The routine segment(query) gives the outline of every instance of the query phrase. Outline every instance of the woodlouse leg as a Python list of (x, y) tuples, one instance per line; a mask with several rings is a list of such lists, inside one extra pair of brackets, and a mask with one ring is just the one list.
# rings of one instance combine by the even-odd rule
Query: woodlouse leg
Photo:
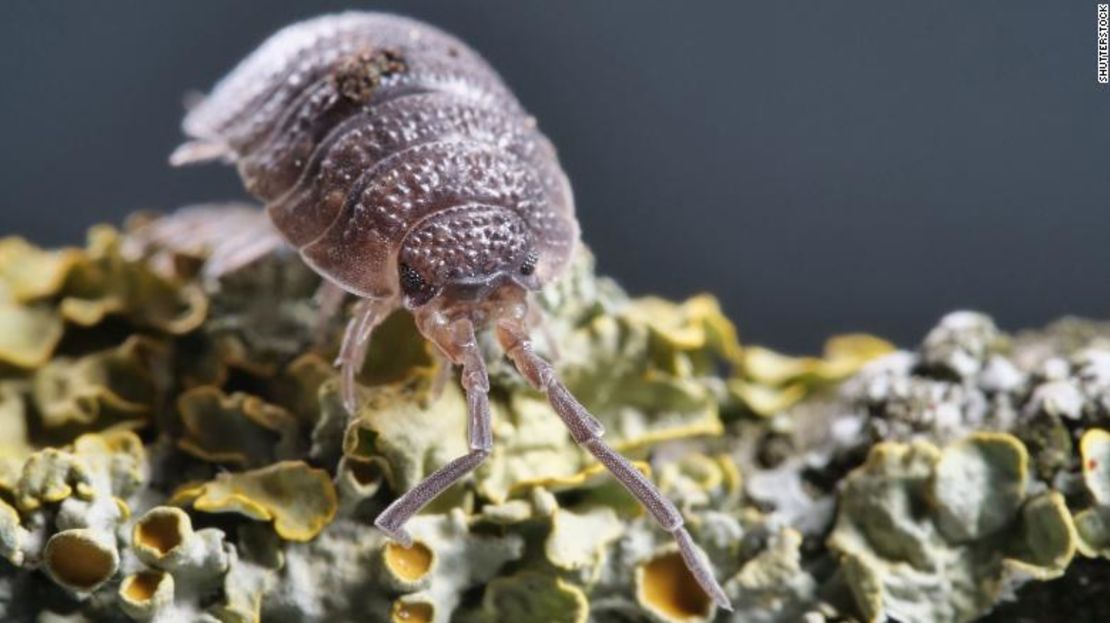
[(171, 166), (183, 166), (215, 160), (227, 160), (232, 153), (229, 147), (221, 143), (201, 140), (193, 140), (180, 145), (174, 150), (169, 159)]
[(201, 274), (205, 280), (211, 282), (287, 245), (272, 224), (265, 212), (254, 206), (245, 204), (207, 204), (183, 208), (148, 223), (129, 234), (124, 246), (125, 254), (142, 255), (152, 252), (174, 252), (208, 256)]
[(433, 402), (439, 398), (446, 387), (446, 384), (451, 380), (453, 369), (453, 364), (446, 356), (437, 349), (433, 356), (437, 359), (437, 369), (436, 374), (432, 381), (428, 395), (431, 402)]
[(462, 383), (467, 397), (469, 453), (452, 461), (429, 476), (396, 500), (376, 518), (375, 525), (386, 534), (406, 547), (412, 544), (411, 536), (403, 528), (404, 524), (423, 507), (450, 486), (462, 478), (488, 457), (492, 447), (492, 433), (490, 409), (488, 400), (489, 382), (486, 367), (477, 344), (472, 323), (468, 320), (462, 320), (434, 334), (425, 331), (425, 335), (437, 343), (449, 357), (462, 366)]
[(557, 362), (560, 358), (559, 345), (551, 329), (549, 324), (545, 323), (542, 310), (537, 305), (527, 305), (526, 318), (527, 326), (536, 328), (540, 331), (543, 338), (543, 342), (550, 361)]
[(252, 223), (252, 227), (245, 229), (218, 241), (212, 248), (208, 259), (204, 265), (202, 275), (204, 279), (214, 282), (224, 275), (235, 271), (287, 245), (267, 220), (265, 224)]
[(332, 282), (325, 279), (321, 284), (314, 295), (314, 299), (317, 304), (318, 308), (314, 329), (314, 338), (317, 344), (323, 344), (326, 339), (330, 322), (340, 311), (347, 294), (347, 292)]
[(344, 406), (351, 415), (355, 414), (357, 407), (357, 389), (356, 376), (363, 366), (373, 329), (384, 320), (394, 306), (393, 300), (384, 299), (363, 299), (358, 304), (352, 317), (346, 327), (340, 351), (335, 363), (341, 370), (340, 393)]
[(551, 364), (535, 353), (523, 323), (513, 319), (502, 318), (497, 325), (498, 337), (507, 355), (532, 386), (546, 395), (554, 410), (568, 428), (573, 439), (596, 457), (649, 512), (662, 528), (673, 536), (684, 561), (698, 583), (720, 608), (732, 610), (730, 601), (715, 578), (705, 555), (694, 542), (684, 526), (684, 520), (675, 506), (636, 468), (601, 439), (603, 427), (573, 396), (558, 378)]

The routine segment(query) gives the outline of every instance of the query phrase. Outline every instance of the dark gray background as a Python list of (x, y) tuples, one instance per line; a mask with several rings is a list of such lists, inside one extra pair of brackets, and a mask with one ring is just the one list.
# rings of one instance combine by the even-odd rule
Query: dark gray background
[(178, 142), (183, 93), (208, 87), (271, 31), (298, 18), (344, 7), (385, 8), (423, 18), (463, 37), (493, 62), (553, 139), (575, 187), (585, 238), (600, 258), (600, 266), (636, 293), (656, 292), (675, 297), (710, 289), (722, 299), (746, 340), (794, 350), (814, 350), (829, 333), (865, 329), (910, 345), (947, 309), (971, 306), (991, 313), (1007, 328), (1036, 325), (1064, 313), (1105, 316), (1110, 310), (1110, 88), (1095, 81), (1095, 2), (1081, 1), (905, 2), (557, 2), (553, 1), (320, 3), (285, 1), (79, 2), (7, 0), (0, 13), (0, 234), (19, 232), (45, 243), (77, 242), (91, 222), (120, 220), (129, 211), (241, 196), (238, 179), (229, 167), (169, 169), (165, 157)]

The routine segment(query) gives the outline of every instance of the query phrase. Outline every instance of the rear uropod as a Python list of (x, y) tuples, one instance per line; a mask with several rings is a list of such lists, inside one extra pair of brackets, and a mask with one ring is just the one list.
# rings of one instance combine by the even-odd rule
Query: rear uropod
[[(281, 235), (325, 280), (361, 298), (347, 329), (339, 355), (344, 400), (350, 410), (355, 406), (355, 372), (362, 367), (372, 329), (399, 305), (411, 311), (422, 334), (453, 364), (460, 366), (469, 412), (469, 453), (451, 462), (399, 498), (376, 519), (376, 526), (405, 546), (412, 542), (402, 525), (428, 502), (482, 462), (492, 449), (487, 370), (475, 338), (475, 330), (491, 325), (507, 355), (528, 382), (545, 395), (576, 441), (603, 463), (673, 537), (698, 582), (721, 608), (731, 607), (701, 552), (692, 541), (676, 508), (634, 467), (602, 440), (603, 427), (567, 390), (549, 363), (535, 353), (529, 339), (530, 293), (560, 274), (577, 246), (579, 234), (571, 190), (553, 148), (496, 73), (478, 54), (447, 33), (410, 19), (384, 14), (352, 12), (306, 20), (280, 30), (238, 65), (186, 117), (183, 127), (191, 139), (170, 157), (175, 164), (215, 159), (235, 162), (246, 188), (266, 203), (269, 217)], [(248, 244), (254, 254), (267, 244)]]

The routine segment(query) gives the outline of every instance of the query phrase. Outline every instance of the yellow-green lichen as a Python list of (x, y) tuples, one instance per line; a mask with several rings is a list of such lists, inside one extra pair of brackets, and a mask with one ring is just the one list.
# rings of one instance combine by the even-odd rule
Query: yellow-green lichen
[(652, 300), (633, 302), (620, 314), (597, 316), (574, 330), (560, 336), (560, 365), (569, 388), (606, 427), (610, 440), (616, 447), (626, 450), (667, 440), (720, 434), (722, 427), (713, 389), (705, 380), (738, 344), (726, 345), (718, 339), (724, 331), (707, 331), (706, 306), (715, 309), (715, 303), (695, 304), (695, 313), (683, 306)]
[(621, 522), (612, 508), (602, 506), (578, 512), (567, 509), (557, 509), (551, 518), (551, 529), (544, 542), (544, 556), (555, 567), (568, 571), (586, 572), (582, 575), (588, 580), (600, 572), (600, 566), (604, 559), (607, 548), (618, 539), (622, 532)]
[(295, 417), (283, 408), (269, 404), (255, 396), (239, 393), (228, 395), (213, 387), (197, 387), (182, 393), (178, 399), (178, 410), (185, 430), (177, 445), (199, 459), (243, 467), (265, 465), (277, 460), (290, 458), (296, 454), (298, 439), (298, 423)]
[(511, 495), (532, 486), (572, 485), (584, 483), (588, 470), (596, 473), (597, 469), (585, 468), (591, 461), (575, 445), (559, 418), (554, 415), (546, 401), (530, 394), (519, 394), (510, 397), (506, 409), (498, 412), (494, 423), (495, 445), (489, 460), (477, 471), (478, 487), (482, 494), (495, 502), (502, 502)]
[(208, 305), (206, 297), (197, 284), (176, 283), (160, 275), (144, 262), (134, 261), (124, 257), (121, 251), (120, 235), (115, 229), (101, 226), (90, 230), (86, 249), (67, 276), (59, 308), (66, 321), (85, 327), (96, 325), (109, 316), (120, 315), (139, 326), (149, 327), (171, 334), (184, 334), (199, 326), (206, 316)]
[(24, 511), (34, 510), (45, 504), (57, 503), (76, 492), (88, 498), (93, 492), (92, 478), (85, 465), (72, 454), (58, 449), (47, 448), (32, 455), (25, 463), (15, 491), (17, 506)]
[(825, 345), (824, 357), (791, 357), (760, 346), (746, 346), (741, 355), (741, 374), (729, 380), (728, 386), (733, 395), (756, 414), (768, 416), (779, 412), (799, 402), (815, 387), (844, 379), (857, 371), (870, 360), (894, 351), (893, 345), (877, 337), (864, 334), (849, 334), (830, 338)]
[(118, 427), (105, 430), (99, 433), (89, 433), (77, 437), (71, 445), (72, 451), (91, 472), (102, 488), (102, 493), (108, 493), (119, 498), (129, 498), (139, 490), (147, 479), (147, 453), (142, 441), (137, 434), (122, 427)]
[(0, 283), (6, 296), (13, 300), (24, 303), (53, 296), (63, 287), (66, 278), (70, 271), (81, 259), (81, 251), (74, 249), (46, 250), (38, 248), (21, 238), (12, 236), (0, 239)]
[(60, 317), (46, 305), (37, 305), (27, 306), (0, 301), (0, 363), (22, 368), (33, 369), (47, 362), (63, 335), (63, 323)]
[[(347, 431), (344, 444), (346, 454), (365, 459), (379, 459), (385, 471), (386, 478), (396, 492), (409, 489), (435, 469), (466, 453), (466, 404), (459, 389), (451, 384), (435, 401), (425, 401), (423, 393), (403, 386), (384, 386), (363, 391), (358, 414)], [(343, 409), (336, 392), (337, 386), (333, 381), (324, 390), (323, 400), (331, 409)], [(369, 440), (363, 445), (360, 440)]]
[(130, 422), (137, 425), (148, 420), (165, 390), (159, 377), (165, 370), (167, 353), (163, 344), (145, 337), (133, 336), (118, 347), (92, 353), (78, 358), (58, 357), (37, 371), (34, 378), (32, 394), (44, 428), (55, 429), (68, 426), (76, 430), (96, 429), (123, 422)]
[(18, 381), (0, 381), (0, 491), (11, 491), (15, 486), (25, 461), (34, 450), (30, 440), (28, 401), (24, 394), (26, 384)]
[(313, 538), (334, 518), (338, 503), (334, 485), (325, 471), (310, 467), (302, 461), (282, 461), (266, 467), (245, 472), (223, 473), (210, 482), (182, 486), (173, 496), (172, 503), (189, 503), (198, 511), (213, 513), (237, 513), (258, 521), (272, 521), (278, 535), (290, 541), (304, 541)]
[(582, 589), (559, 578), (535, 572), (526, 571), (506, 577), (499, 577), (488, 585), (485, 592), (481, 611), (476, 620), (491, 623), (502, 621), (544, 621), (552, 623), (587, 623), (589, 612), (588, 600)]
[(742, 479), (739, 468), (731, 456), (724, 454), (709, 456), (698, 453), (691, 453), (663, 466), (659, 478), (660, 488), (672, 498), (688, 506), (703, 507), (712, 503), (726, 501), (732, 505), (737, 502), (742, 492)]

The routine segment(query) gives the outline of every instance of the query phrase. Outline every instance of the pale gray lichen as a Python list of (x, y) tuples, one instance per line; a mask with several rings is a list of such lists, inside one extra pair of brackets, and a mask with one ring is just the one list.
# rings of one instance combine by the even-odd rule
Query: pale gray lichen
[(829, 539), (829, 547), (839, 556), (847, 582), (866, 620), (880, 622), (891, 618), (909, 623), (972, 621), (1028, 579), (1051, 579), (1063, 574), (1075, 550), (1074, 528), (1062, 497), (1055, 491), (1028, 497), (1027, 456), (1023, 444), (1008, 434), (978, 433), (943, 450), (921, 441), (908, 445), (885, 443), (874, 446), (866, 463), (845, 480), (836, 527)]

